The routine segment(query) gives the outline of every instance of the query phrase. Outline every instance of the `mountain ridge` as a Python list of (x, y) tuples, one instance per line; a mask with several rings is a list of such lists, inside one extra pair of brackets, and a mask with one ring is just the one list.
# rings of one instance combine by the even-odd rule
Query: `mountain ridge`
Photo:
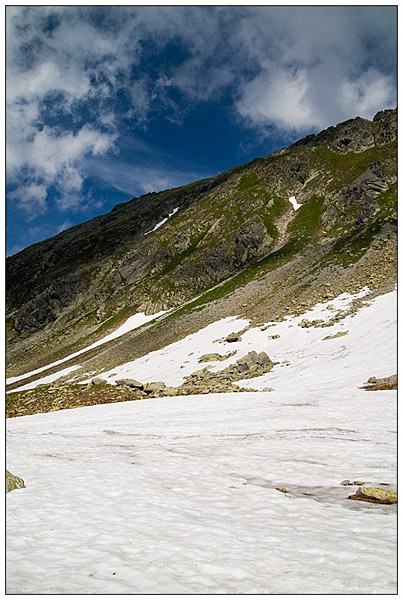
[[(351, 287), (355, 278), (362, 283), (370, 278), (362, 268), (365, 263), (376, 271), (377, 284), (390, 286), (395, 278), (396, 202), (396, 110), (379, 111), (372, 122), (358, 117), (301, 140), (273, 154), (234, 168), (214, 177), (162, 192), (147, 194), (116, 206), (111, 212), (63, 232), (7, 258), (7, 285), (8, 365), (11, 373), (18, 373), (47, 360), (48, 355), (62, 356), (113, 329), (128, 316), (137, 312), (153, 314), (161, 310), (180, 311), (185, 304), (199, 311), (208, 305), (213, 314), (219, 304), (236, 309), (248, 308), (252, 314), (261, 303), (261, 315), (267, 313), (268, 305), (281, 305), (279, 273), (306, 280), (298, 287), (298, 282), (282, 291), (286, 302), (305, 294), (300, 286), (306, 284), (311, 291), (321, 280), (335, 288), (335, 278), (342, 276)], [(277, 283), (278, 291), (260, 291), (256, 301), (235, 302), (247, 285), (258, 288), (260, 279), (267, 277)], [(296, 212), (288, 200), (295, 195), (302, 206)], [(205, 295), (208, 301), (199, 303)]]

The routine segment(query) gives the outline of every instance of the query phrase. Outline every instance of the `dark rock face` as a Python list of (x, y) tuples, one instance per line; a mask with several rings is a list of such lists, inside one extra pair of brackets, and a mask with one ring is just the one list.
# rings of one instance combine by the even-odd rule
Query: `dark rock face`
[(14, 327), (18, 332), (33, 331), (54, 321), (60, 313), (62, 309), (70, 305), (73, 300), (80, 292), (84, 292), (85, 288), (84, 282), (70, 277), (65, 277), (58, 280), (57, 284), (52, 282), (48, 287), (39, 293), (26, 303), (22, 307), (16, 314), (14, 318)]
[(374, 134), (375, 143), (381, 145), (391, 143), (396, 141), (397, 137), (397, 111), (392, 109), (388, 109), (390, 110), (381, 111), (376, 114), (373, 120), (375, 124), (376, 123), (381, 125), (381, 127), (377, 128)]
[(375, 144), (380, 145), (387, 144), (396, 140), (397, 134), (397, 112), (395, 108), (394, 110), (387, 110), (378, 112), (372, 122), (380, 127), (373, 127), (370, 121), (358, 117), (330, 127), (316, 135), (314, 134), (309, 135), (290, 146), (291, 149), (306, 146), (317, 146), (326, 142), (333, 151), (345, 153), (350, 151), (359, 152)]
[(376, 197), (380, 194), (388, 190), (389, 186), (383, 175), (380, 162), (375, 162), (361, 175), (350, 185), (345, 187), (328, 206), (321, 218), (324, 227), (329, 230), (338, 225), (346, 225), (351, 223), (362, 224), (372, 217), (379, 207)]
[(235, 258), (241, 263), (245, 263), (254, 258), (263, 252), (268, 250), (273, 240), (268, 234), (266, 228), (262, 222), (254, 221), (247, 224), (240, 229), (235, 239)]

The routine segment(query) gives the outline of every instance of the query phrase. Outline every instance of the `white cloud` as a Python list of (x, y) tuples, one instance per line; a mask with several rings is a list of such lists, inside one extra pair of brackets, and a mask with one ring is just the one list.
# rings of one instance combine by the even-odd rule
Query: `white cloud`
[(241, 98), (237, 104), (237, 108), (241, 116), (250, 120), (253, 125), (257, 126), (273, 123), (282, 129), (293, 129), (297, 131), (319, 126), (318, 118), (307, 98), (307, 93), (309, 86), (309, 78), (306, 70), (300, 70), (295, 72), (283, 70), (275, 73), (265, 73), (257, 78), (250, 84), (246, 86)]
[(20, 209), (24, 210), (28, 222), (34, 219), (39, 215), (45, 213), (47, 208), (46, 202), (47, 196), (47, 189), (45, 185), (32, 184), (21, 186), (9, 194), (9, 200), (16, 201)]
[[(232, 98), (232, 109), (242, 125), (252, 127), (261, 135), (275, 126), (285, 134), (317, 130), (358, 115), (369, 117), (395, 102), (395, 11), (393, 7), (349, 6), (195, 6), (100, 6), (9, 6), (7, 10), (7, 171), (9, 183), (17, 185), (24, 175), (32, 185), (59, 188), (59, 207), (79, 207), (87, 157), (103, 156), (115, 149), (127, 120), (135, 120), (138, 126), (145, 127), (153, 116), (161, 116), (180, 126), (190, 110), (199, 103)], [(175, 60), (159, 62), (159, 53), (169, 42), (179, 49)], [(159, 175), (144, 182), (143, 189), (163, 185), (167, 177)], [(123, 92), (130, 102), (122, 108), (118, 101)]]
[(393, 107), (395, 103), (395, 85), (391, 76), (384, 75), (375, 69), (370, 69), (355, 80), (346, 80), (342, 83), (340, 93), (342, 103), (347, 111), (351, 106), (356, 106), (358, 114), (366, 118), (371, 118), (380, 106), (387, 108)]

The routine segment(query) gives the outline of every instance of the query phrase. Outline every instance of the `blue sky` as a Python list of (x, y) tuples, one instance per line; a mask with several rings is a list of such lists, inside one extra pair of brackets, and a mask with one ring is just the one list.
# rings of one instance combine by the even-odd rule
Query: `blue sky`
[(358, 115), (371, 119), (378, 110), (396, 107), (397, 13), (395, 6), (147, 6), (9, 6), (6, 10), (6, 149), (7, 195), (6, 228), (7, 255), (111, 209), (116, 204), (151, 191), (174, 187), (222, 172), (231, 167), (271, 153), (304, 136)]

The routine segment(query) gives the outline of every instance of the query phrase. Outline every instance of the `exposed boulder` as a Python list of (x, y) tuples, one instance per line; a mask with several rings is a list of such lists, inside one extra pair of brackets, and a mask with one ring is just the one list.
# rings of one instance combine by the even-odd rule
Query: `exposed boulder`
[(201, 356), (198, 361), (199, 363), (206, 362), (210, 362), (223, 361), (229, 358), (235, 354), (237, 352), (229, 352), (228, 354), (222, 355), (218, 353), (212, 353), (206, 354)]
[(24, 481), (19, 477), (13, 474), (6, 469), (6, 493), (16, 489), (26, 488)]
[(156, 392), (160, 392), (166, 389), (166, 387), (165, 383), (161, 381), (156, 381), (158, 382), (151, 382), (144, 385), (144, 391), (148, 394), (154, 393)]
[(169, 386), (167, 386), (162, 390), (164, 395), (169, 396), (174, 396), (179, 395), (179, 392), (177, 388)]
[(393, 374), (393, 375), (387, 377), (379, 378), (375, 377), (371, 377), (368, 379), (368, 383), (373, 383), (377, 384), (382, 383), (397, 383), (397, 374)]
[(235, 333), (230, 333), (225, 339), (226, 342), (230, 342), (231, 343), (239, 341), (241, 341), (241, 336)]
[(252, 351), (242, 358), (237, 360), (236, 362), (238, 369), (238, 373), (243, 373), (251, 370), (255, 367), (257, 360), (257, 355), (256, 351)]
[(397, 389), (397, 373), (387, 377), (382, 378), (378, 378), (374, 376), (370, 377), (365, 385), (360, 389), (371, 390), (393, 390)]
[(388, 491), (381, 488), (369, 488), (359, 487), (355, 494), (348, 497), (350, 499), (363, 501), (382, 504), (393, 504), (397, 503), (397, 494)]
[(120, 379), (116, 380), (116, 385), (121, 386), (129, 387), (130, 388), (142, 390), (144, 389), (144, 384), (136, 380), (127, 378), (122, 378), (124, 379)]

